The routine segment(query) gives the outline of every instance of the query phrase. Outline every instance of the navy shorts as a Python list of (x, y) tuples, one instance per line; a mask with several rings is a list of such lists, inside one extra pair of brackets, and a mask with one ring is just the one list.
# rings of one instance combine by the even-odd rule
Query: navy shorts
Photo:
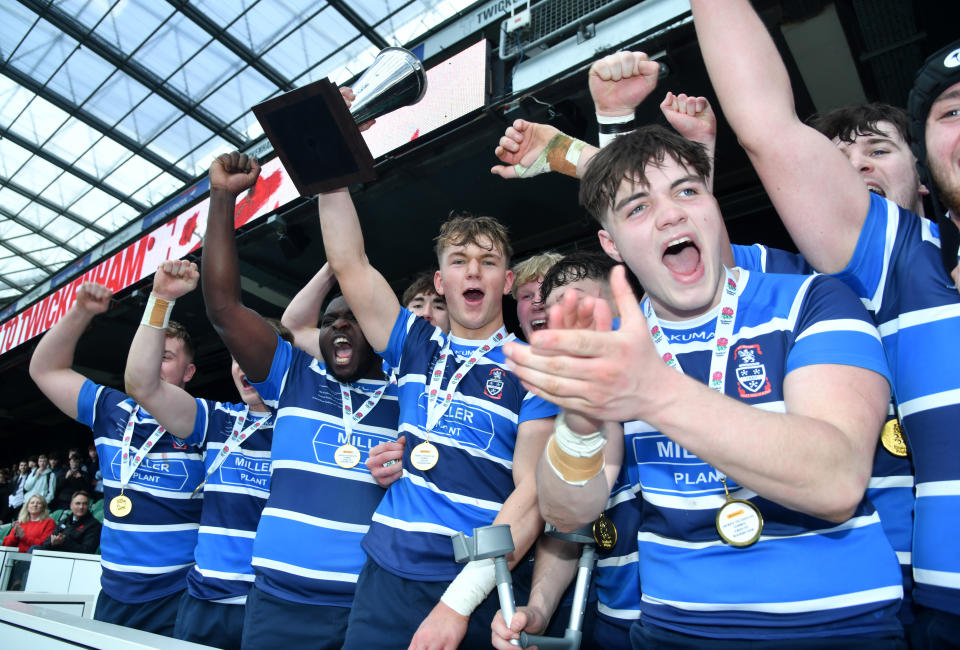
[(351, 609), (344, 607), (305, 604), (280, 598), (259, 589), (254, 585), (248, 595), (242, 633), (242, 649), (247, 650), (266, 649), (273, 650), (279, 648), (283, 650), (306, 648), (313, 650), (334, 650), (342, 647), (347, 627), (347, 618)]
[(198, 599), (185, 592), (182, 597), (178, 609), (174, 634), (174, 638), (228, 650), (240, 650), (245, 606), (240, 604), (233, 605)]
[(931, 609), (924, 607), (918, 607), (915, 619), (909, 628), (910, 639), (913, 648), (917, 649), (926, 648), (936, 648), (953, 649), (960, 648), (960, 616), (943, 611)]
[[(359, 576), (354, 601), (349, 620), (345, 649), (359, 650), (395, 648), (405, 650), (420, 624), (437, 604), (451, 581), (425, 582), (411, 580), (394, 575), (368, 558)], [(459, 648), (491, 648), (491, 621), (500, 608), (496, 589), (470, 616), (467, 633)], [(514, 580), (515, 602), (526, 603), (529, 597), (529, 587), (525, 580)]]
[(163, 597), (140, 603), (125, 603), (113, 598), (101, 591), (98, 598), (94, 615), (95, 620), (119, 625), (166, 636), (173, 637), (178, 608), (181, 598), (186, 593), (185, 589)]
[(638, 622), (631, 627), (630, 636), (633, 649), (653, 650), (740, 650), (744, 648), (754, 650), (806, 650), (823, 649), (846, 650), (907, 650), (906, 642), (903, 638), (857, 637), (834, 636), (830, 637), (784, 639), (718, 639), (697, 637), (676, 632), (655, 625), (643, 625)]

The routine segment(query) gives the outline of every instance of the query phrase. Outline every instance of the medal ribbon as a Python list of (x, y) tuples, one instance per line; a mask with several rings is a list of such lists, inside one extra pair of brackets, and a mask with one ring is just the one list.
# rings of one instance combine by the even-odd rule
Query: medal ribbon
[(428, 391), (427, 420), (426, 430), (428, 434), (437, 424), (451, 404), (457, 387), (463, 378), (486, 354), (499, 345), (514, 339), (513, 334), (507, 336), (505, 326), (501, 328), (472, 352), (464, 363), (455, 371), (443, 393), (442, 400), (440, 387), (443, 377), (447, 358), (452, 355), (449, 335), (445, 342), (431, 376)]
[(132, 476), (156, 442), (167, 431), (164, 427), (159, 425), (147, 439), (141, 448), (131, 455), (131, 443), (137, 414), (140, 409), (139, 405), (134, 405), (125, 428), (122, 440), (120, 469), (121, 479), (121, 493), (129, 482)]
[(238, 451), (244, 442), (263, 426), (272, 419), (272, 413), (268, 413), (265, 417), (251, 419), (251, 424), (241, 431), (242, 426), (249, 419), (249, 406), (244, 411), (235, 417), (231, 435), (225, 442), (208, 470), (203, 480), (194, 490), (191, 497), (201, 490), (213, 473), (218, 470), (232, 452)]
[(342, 420), (347, 439), (347, 444), (352, 444), (352, 433), (354, 424), (360, 423), (365, 416), (370, 413), (382, 398), (386, 388), (386, 386), (377, 389), (373, 394), (360, 408), (353, 413), (351, 389), (349, 385), (338, 382), (341, 392)]
[[(726, 281), (719, 305), (719, 312), (716, 320), (713, 351), (707, 386), (724, 395), (725, 374), (729, 349), (729, 341), (733, 333), (739, 294), (737, 282), (731, 270), (725, 268)], [(677, 358), (670, 350), (671, 346), (661, 327), (648, 297), (641, 305), (649, 326), (651, 336), (658, 352), (666, 364), (683, 374), (684, 372)], [(748, 271), (741, 270), (742, 275)]]

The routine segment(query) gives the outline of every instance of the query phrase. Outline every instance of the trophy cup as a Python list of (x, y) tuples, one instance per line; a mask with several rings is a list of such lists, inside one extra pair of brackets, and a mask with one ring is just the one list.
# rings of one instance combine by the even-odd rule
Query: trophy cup
[(401, 107), (417, 103), (426, 94), (427, 78), (422, 64), (410, 51), (397, 47), (388, 47), (382, 51), (352, 87), (356, 97), (349, 110), (336, 85), (327, 79), (317, 81), (254, 106), (253, 111), (300, 194), (307, 196), (376, 179), (372, 156), (357, 126)]

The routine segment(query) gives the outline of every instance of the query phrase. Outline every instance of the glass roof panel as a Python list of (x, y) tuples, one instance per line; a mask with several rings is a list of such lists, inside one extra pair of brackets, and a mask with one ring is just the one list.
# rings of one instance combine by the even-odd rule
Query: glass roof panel
[(31, 200), (19, 193), (4, 187), (0, 187), (0, 207), (8, 213), (15, 215), (21, 212), (26, 206), (31, 205)]
[[(263, 59), (288, 78), (296, 78), (301, 72), (323, 60), (337, 50), (340, 45), (359, 36), (359, 32), (336, 11), (329, 7), (315, 16), (304, 26), (264, 53)], [(366, 39), (362, 38), (365, 45), (370, 45)]]
[[(176, 153), (178, 159), (195, 148), (210, 139), (213, 135), (211, 131), (189, 116), (184, 115), (168, 128), (158, 135), (151, 147), (160, 150)], [(189, 164), (183, 164), (190, 174), (197, 174), (203, 171), (195, 169)]]
[(272, 83), (255, 70), (249, 68), (244, 70), (223, 85), (214, 92), (203, 102), (203, 106), (207, 111), (228, 121), (233, 121), (239, 114), (252, 114), (250, 110), (252, 106), (259, 103), (279, 90), (277, 86)]
[(31, 156), (30, 152), (15, 144), (6, 138), (0, 138), (0, 176), (6, 179), (12, 179), (14, 175)]
[(154, 165), (141, 158), (135, 156), (130, 158), (104, 179), (112, 186), (123, 189), (126, 193), (131, 193), (140, 188), (146, 179), (150, 179), (156, 176), (160, 170)]
[[(230, 16), (222, 15), (223, 25), (230, 24), (228, 32), (255, 53), (260, 54), (275, 44), (289, 33), (294, 26), (321, 10), (325, 6), (313, 0), (274, 0), (254, 3), (246, 2), (247, 6), (254, 5), (237, 20), (231, 23), (237, 12), (230, 12)], [(218, 0), (202, 0), (200, 4), (208, 14), (216, 14), (215, 5), (226, 6)]]
[(17, 182), (36, 193), (45, 188), (61, 174), (60, 168), (50, 163), (35, 156), (33, 156), (22, 166), (16, 177)]
[(30, 254), (38, 250), (50, 247), (50, 240), (35, 234), (29, 234), (24, 236), (15, 238), (8, 238), (6, 242), (21, 251)]
[(69, 117), (68, 113), (58, 108), (52, 104), (38, 97), (34, 97), (33, 101), (28, 104), (10, 127), (13, 131), (37, 145), (43, 144)]
[(6, 240), (26, 235), (31, 233), (31, 231), (17, 223), (6, 219), (2, 222), (0, 222), (0, 235)]
[(61, 32), (48, 22), (44, 20), (40, 20), (33, 26), (10, 57), (8, 63), (42, 82), (46, 82), (77, 47), (77, 42)]
[[(96, 28), (97, 35), (129, 55), (169, 16), (175, 11), (173, 7), (161, 2), (139, 2), (117, 1), (109, 3), (103, 0), (92, 2), (88, 0), (58, 0), (56, 4), (60, 10), (74, 18), (88, 28)], [(104, 18), (105, 10), (112, 4), (108, 15)]]
[(30, 287), (47, 277), (46, 271), (35, 267), (26, 270), (9, 273), (4, 274), (4, 277), (23, 287)]
[(44, 231), (48, 234), (62, 241), (67, 241), (79, 233), (84, 228), (79, 224), (62, 216), (56, 218), (45, 226)]
[(329, 58), (310, 70), (305, 78), (297, 80), (298, 86), (324, 78), (328, 78), (336, 84), (344, 83), (370, 66), (377, 56), (379, 49), (364, 38), (359, 38), (339, 51)]
[[(128, 150), (111, 139), (104, 137), (95, 142), (75, 163), (76, 167), (100, 179), (104, 178), (108, 175), (127, 159), (130, 155)], [(118, 189), (125, 190), (122, 186), (117, 186)]]
[(149, 205), (153, 205), (161, 201), (183, 187), (183, 183), (168, 174), (164, 173), (153, 179), (133, 195), (134, 199), (142, 203)]
[[(155, 95), (149, 95), (144, 101), (137, 106), (136, 110), (125, 117), (117, 126), (125, 134), (141, 143), (149, 142), (158, 133), (178, 119), (182, 115), (179, 111), (165, 100)], [(179, 158), (180, 154), (178, 150), (167, 150), (150, 147), (171, 161)]]
[[(7, 273), (25, 270), (26, 269), (34, 268), (33, 264), (22, 257), (11, 255), (0, 258), (0, 273)], [(2, 249), (6, 252), (8, 249)]]
[(13, 121), (21, 112), (35, 95), (21, 86), (17, 84), (8, 77), (4, 75), (0, 75), (0, 125), (9, 126)]
[(33, 12), (17, 3), (6, 2), (0, 4), (0, 43), (3, 43), (4, 58), (17, 53), (13, 50), (24, 38), (37, 20), (37, 16)]
[[(90, 97), (83, 108), (95, 116), (110, 125), (114, 125), (136, 106), (140, 113), (140, 104), (149, 93), (148, 89), (125, 74), (117, 72), (100, 88)], [(125, 133), (136, 139), (136, 132), (129, 132)]]
[[(45, 150), (56, 155), (68, 163), (72, 164), (102, 137), (98, 131), (74, 118), (68, 118), (58, 130), (44, 145)], [(96, 175), (96, 171), (84, 170), (89, 172)]]
[(85, 251), (91, 248), (104, 239), (94, 231), (89, 229), (84, 229), (71, 239), (69, 243), (76, 249), (81, 251)]
[(86, 49), (81, 48), (73, 51), (62, 67), (54, 73), (48, 84), (51, 89), (76, 104), (81, 104), (114, 72), (115, 68), (100, 57)]
[(42, 192), (42, 196), (52, 202), (62, 207), (66, 208), (89, 190), (91, 186), (74, 175), (67, 173), (62, 173), (51, 185)]
[(96, 188), (91, 188), (89, 191), (70, 206), (70, 211), (88, 221), (93, 222), (95, 221), (106, 212), (114, 207), (119, 201), (111, 196)]
[(120, 203), (113, 209), (108, 212), (96, 222), (98, 226), (109, 232), (113, 232), (120, 229), (132, 220), (138, 214), (133, 208), (126, 204)]
[(74, 255), (62, 247), (55, 246), (35, 251), (32, 255), (39, 259), (44, 264), (53, 269), (58, 269), (74, 259)]
[(42, 205), (35, 202), (31, 202), (17, 215), (21, 220), (39, 229), (44, 229), (57, 215), (57, 213)]
[(183, 93), (192, 96), (191, 89), (181, 73), (176, 72), (190, 59), (210, 41), (211, 37), (199, 27), (183, 15), (177, 14), (165, 24), (146, 42), (138, 53), (138, 57), (144, 65), (161, 78), (166, 80)]

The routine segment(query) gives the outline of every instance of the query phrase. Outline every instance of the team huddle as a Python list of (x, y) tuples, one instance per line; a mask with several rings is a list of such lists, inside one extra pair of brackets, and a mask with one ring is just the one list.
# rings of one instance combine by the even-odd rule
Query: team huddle
[[(805, 123), (797, 117), (787, 71), (769, 34), (748, 1), (691, 0), (697, 38), (721, 108), (800, 253), (730, 243), (713, 190), (716, 119), (705, 98), (668, 92), (660, 107), (670, 127), (635, 124), (635, 108), (656, 89), (659, 65), (641, 53), (619, 52), (593, 63), (589, 79), (600, 129), (599, 149), (546, 125), (517, 120), (500, 140), (494, 174), (513, 180), (555, 171), (579, 179), (581, 205), (598, 221), (600, 252), (544, 253), (514, 266), (507, 228), (494, 218), (453, 213), (434, 238), (437, 270), (413, 283), (400, 301), (366, 254), (360, 221), (347, 188), (318, 196), (326, 262), (275, 322), (243, 305), (233, 219), (238, 198), (256, 183), (260, 164), (242, 153), (223, 154), (210, 167), (210, 207), (200, 269), (190, 261), (163, 262), (127, 358), (124, 392), (97, 384), (70, 368), (78, 339), (112, 297), (107, 288), (85, 283), (69, 313), (38, 343), (30, 374), (57, 408), (94, 430), (107, 505), (101, 542), (103, 578), (95, 618), (223, 648), (508, 648), (522, 633), (564, 635), (581, 545), (544, 534), (545, 523), (565, 532), (592, 527), (600, 553), (583, 622), (581, 648), (958, 647), (960, 631), (960, 461), (951, 444), (960, 414), (960, 303), (957, 244), (960, 209), (960, 41), (933, 55), (918, 75), (908, 111), (878, 104), (840, 108)], [(201, 284), (208, 318), (231, 354), (237, 404), (194, 398), (184, 388), (194, 371), (191, 337), (171, 319), (175, 301)], [(502, 612), (493, 559), (455, 562), (452, 537), (494, 524), (509, 524), (514, 550), (507, 555), (518, 608)], [(525, 344), (504, 328), (503, 295), (515, 296)], [(927, 194), (937, 214), (924, 214)]]

